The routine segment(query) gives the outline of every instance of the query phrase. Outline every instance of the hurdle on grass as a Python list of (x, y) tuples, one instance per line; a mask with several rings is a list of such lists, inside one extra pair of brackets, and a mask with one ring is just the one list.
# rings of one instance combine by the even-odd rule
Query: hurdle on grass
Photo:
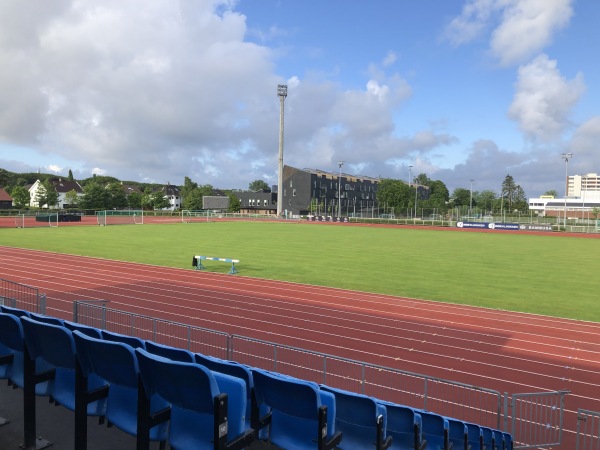
[(225, 258), (214, 257), (202, 256), (194, 256), (192, 262), (192, 266), (196, 268), (196, 270), (204, 270), (207, 268), (202, 264), (202, 260), (207, 260), (224, 262), (231, 263), (231, 267), (228, 273), (233, 274), (240, 272), (236, 269), (235, 264), (241, 261), (237, 259)]
[(144, 210), (106, 210), (104, 211), (99, 211), (96, 213), (98, 225), (103, 226), (125, 224), (144, 224)]

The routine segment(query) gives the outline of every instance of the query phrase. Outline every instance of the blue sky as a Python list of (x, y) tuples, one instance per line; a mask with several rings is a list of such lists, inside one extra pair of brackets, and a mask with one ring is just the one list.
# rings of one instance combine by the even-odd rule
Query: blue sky
[(256, 178), (276, 184), (279, 114), (276, 84), (289, 85), (285, 108), (285, 163), (294, 166), (336, 171), (341, 159), (346, 173), (408, 179), (408, 169), (445, 182), (451, 191), (458, 187), (498, 190), (505, 175), (511, 174), (531, 198), (551, 189), (563, 193), (565, 166), (560, 153), (572, 152), (569, 174), (600, 172), (600, 74), (597, 52), (600, 42), (600, 2), (592, 0), (443, 0), (397, 1), (292, 0), (86, 1), (62, 0), (41, 5), (33, 0), (11, 0), (0, 3), (0, 167), (13, 171), (41, 171), (86, 178), (93, 173), (111, 175), (126, 180), (181, 184), (184, 177), (220, 188), (244, 188)]

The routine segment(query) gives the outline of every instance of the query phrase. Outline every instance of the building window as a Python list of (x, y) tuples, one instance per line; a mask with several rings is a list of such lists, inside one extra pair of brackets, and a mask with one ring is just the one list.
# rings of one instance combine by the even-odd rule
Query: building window
[(264, 202), (264, 206), (267, 207), (268, 206), (268, 202), (265, 198)]
[(290, 181), (290, 187), (293, 187), (291, 178)]
[(296, 196), (296, 189), (293, 189), (293, 196)]

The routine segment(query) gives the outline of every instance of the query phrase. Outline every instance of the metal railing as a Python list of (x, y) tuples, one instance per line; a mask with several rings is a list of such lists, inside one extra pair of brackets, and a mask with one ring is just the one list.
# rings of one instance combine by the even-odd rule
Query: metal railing
[(583, 409), (578, 409), (577, 421), (576, 450), (600, 450), (600, 412), (591, 411)]
[[(480, 425), (512, 432), (515, 449), (542, 448), (560, 445), (563, 435), (564, 400), (569, 391), (517, 394), (501, 394), (497, 391), (401, 370), (372, 364), (299, 348), (227, 333), (108, 308), (107, 301), (74, 301), (73, 320), (86, 325), (126, 334), (212, 356), (232, 360), (251, 366), (260, 368), (402, 404), (435, 412), (439, 414)], [(590, 427), (581, 433), (585, 438), (582, 450), (600, 450), (597, 424), (600, 414), (586, 412), (591, 418), (586, 420)]]
[(45, 314), (46, 310), (46, 294), (40, 294), (38, 289), (30, 286), (3, 279), (0, 279), (0, 304), (15, 308), (22, 309), (42, 314)]

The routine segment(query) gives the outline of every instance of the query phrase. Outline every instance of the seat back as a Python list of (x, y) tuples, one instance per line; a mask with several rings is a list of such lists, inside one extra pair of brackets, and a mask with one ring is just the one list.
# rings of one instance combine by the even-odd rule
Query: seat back
[(483, 439), (484, 448), (487, 450), (496, 450), (493, 448), (494, 438), (494, 433), (492, 429), (487, 427), (481, 427)]
[(155, 355), (161, 356), (168, 359), (175, 361), (186, 362), (190, 363), (194, 362), (194, 354), (187, 350), (156, 343), (151, 341), (145, 341), (145, 349), (149, 352)]
[[(314, 448), (317, 438), (319, 424), (318, 417), (321, 404), (318, 385), (314, 383), (276, 374), (258, 369), (252, 369), (255, 394), (258, 407), (264, 407), (269, 409), (271, 413), (271, 422), (269, 428), (269, 438), (273, 444), (286, 448)], [(335, 411), (328, 411), (328, 426), (330, 419), (332, 424), (326, 429), (329, 435), (335, 432)]]
[[(137, 434), (138, 378), (139, 370), (138, 361), (134, 349), (130, 346), (124, 343), (89, 337), (79, 331), (74, 331), (73, 335), (75, 340), (77, 355), (83, 373), (87, 375), (95, 374), (110, 383), (107, 400), (106, 415), (108, 421), (120, 429), (134, 436)], [(166, 439), (167, 424), (160, 424), (150, 429), (150, 440), (157, 441), (162, 441)], [(168, 406), (162, 401), (155, 401), (150, 408), (153, 412)]]
[(64, 321), (58, 318), (41, 314), (30, 312), (28, 317), (37, 321), (45, 323), (59, 326), (63, 326), (64, 325)]
[(447, 417), (446, 419), (448, 423), (448, 431), (449, 441), (452, 445), (454, 450), (464, 449), (465, 450), (467, 449), (468, 441), (468, 431), (467, 427), (465, 423), (457, 419)]
[(421, 415), (422, 423), (422, 433), (424, 438), (427, 442), (427, 448), (430, 449), (445, 449), (445, 438), (447, 435), (449, 426), (447, 420), (442, 416), (431, 412), (420, 410), (419, 413)]
[(57, 367), (75, 370), (75, 346), (71, 331), (64, 327), (47, 322), (42, 322), (26, 317), (22, 317), (21, 320), (24, 332), (25, 340), (32, 358), (36, 358), (41, 357), (51, 364)]
[(503, 450), (513, 450), (513, 443), (512, 436), (510, 433), (504, 432), (503, 435)]
[(25, 342), (23, 329), (19, 316), (8, 313), (0, 313), (0, 344), (3, 348), (2, 352), (2, 356), (8, 356), (7, 361), (0, 368), (0, 378), (4, 378), (8, 379), (16, 385), (23, 388), (23, 355)]
[(467, 422), (465, 424), (467, 428), (468, 436), (468, 443), (471, 449), (472, 450), (483, 450), (482, 445), (482, 436), (483, 436), (481, 427), (479, 425)]
[(133, 349), (138, 348), (145, 348), (145, 341), (139, 338), (118, 333), (110, 332), (105, 330), (101, 330), (102, 338), (103, 339), (108, 341), (124, 343), (131, 347)]
[(70, 330), (73, 331), (77, 330), (86, 335), (94, 338), (101, 339), (102, 337), (101, 330), (97, 328), (92, 327), (69, 321), (64, 321), (64, 326)]
[(409, 449), (419, 448), (422, 441), (422, 420), (420, 414), (410, 407), (388, 402), (381, 402), (386, 406), (387, 416), (387, 426), (386, 428), (387, 436), (393, 436), (392, 448), (397, 448), (402, 450)]
[(378, 438), (378, 428), (377, 423), (379, 416), (383, 421), (383, 434), (378, 439), (385, 440), (386, 435), (387, 417), (386, 407), (382, 404), (376, 402), (374, 398), (358, 394), (352, 392), (321, 385), (320, 389), (331, 393), (335, 396), (336, 408), (336, 419), (335, 421), (336, 431), (341, 431), (343, 435), (343, 439), (339, 448), (344, 449), (368, 448), (376, 442)]
[(22, 309), (11, 307), (4, 305), (0, 305), (0, 312), (13, 315), (17, 317), (20, 317), (25, 316), (30, 317), (30, 312)]

